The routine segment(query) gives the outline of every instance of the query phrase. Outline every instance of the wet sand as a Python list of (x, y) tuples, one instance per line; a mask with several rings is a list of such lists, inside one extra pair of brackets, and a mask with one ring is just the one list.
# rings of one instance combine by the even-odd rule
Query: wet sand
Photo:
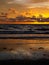
[(14, 48), (20, 48), (18, 47), (23, 48), (36, 48), (43, 47), (47, 49), (48, 51), (49, 49), (49, 39), (0, 39), (0, 48), (6, 47), (7, 49), (8, 47), (11, 48), (9, 47)]
[[(37, 59), (44, 58), (49, 59), (49, 39), (30, 39), (32, 40), (26, 39), (0, 39), (0, 60), (3, 59), (1, 60), (10, 59), (31, 59), (36, 60)], [(44, 56), (45, 55), (47, 56)]]

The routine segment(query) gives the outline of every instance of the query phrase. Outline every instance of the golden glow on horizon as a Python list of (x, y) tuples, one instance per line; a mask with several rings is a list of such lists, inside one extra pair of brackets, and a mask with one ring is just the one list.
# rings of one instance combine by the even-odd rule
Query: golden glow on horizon
[(1, 22), (0, 20), (0, 24), (49, 24), (49, 22)]
[(22, 11), (22, 15), (27, 16), (25, 17), (30, 17), (34, 16), (38, 17), (40, 14), (44, 16), (42, 17), (49, 17), (49, 9), (45, 8), (31, 8), (27, 10), (23, 12)]
[(24, 10), (20, 11), (13, 9), (9, 10), (8, 13), (7, 17), (10, 18), (15, 18), (20, 15), (27, 17), (30, 17), (34, 16), (39, 17), (39, 15), (42, 15), (44, 17), (49, 17), (49, 8), (31, 8)]
[[(16, 17), (21, 15), (26, 17), (30, 17), (34, 16), (39, 17), (39, 15), (42, 15), (44, 17), (49, 17), (49, 8), (30, 8), (25, 10), (19, 11), (15, 9), (12, 8), (8, 11), (7, 18), (16, 18)], [(49, 22), (27, 22), (29, 21), (25, 22), (1, 22), (0, 20), (0, 24), (49, 24)]]

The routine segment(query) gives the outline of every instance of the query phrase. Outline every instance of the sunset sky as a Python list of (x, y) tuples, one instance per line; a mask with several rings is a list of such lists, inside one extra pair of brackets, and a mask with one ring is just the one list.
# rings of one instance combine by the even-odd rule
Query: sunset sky
[(40, 7), (38, 6), (42, 7), (40, 6), (44, 7), (42, 6), (48, 6), (49, 8), (49, 0), (0, 0), (0, 4), (1, 6), (0, 7), (7, 7), (5, 8), (14, 7), (21, 8), (26, 7), (24, 8), (29, 8), (32, 7), (30, 8), (35, 7)]
[[(16, 14), (19, 15), (21, 13), (22, 14), (26, 16), (30, 16), (34, 15), (39, 16), (37, 15), (41, 14), (46, 17), (49, 17), (49, 13), (48, 15), (49, 11), (49, 0), (0, 0), (0, 12), (9, 12), (9, 8), (14, 8), (12, 9), (16, 10)], [(27, 11), (27, 15), (26, 13)], [(11, 12), (11, 14), (12, 14), (12, 13)], [(33, 13), (33, 14), (32, 15), (32, 13)], [(20, 12), (20, 13), (19, 13), (19, 12)]]
[(49, 8), (49, 0), (0, 0), (0, 4), (1, 6), (0, 7), (7, 7), (5, 8), (9, 7), (7, 8), (11, 7), (15, 7), (19, 8), (22, 7), (20, 8), (25, 7), (25, 8), (28, 7), (26, 8), (32, 7), (36, 7), (43, 6), (41, 7), (46, 6), (48, 6)]
[[(35, 14), (37, 16), (38, 14), (41, 14), (41, 13), (44, 14), (44, 16), (48, 17), (49, 15), (48, 14), (49, 13), (49, 0), (0, 0), (0, 12), (8, 12), (8, 10), (9, 8), (13, 8), (16, 9), (18, 12), (21, 12), (24, 13), (24, 15), (26, 15), (26, 13), (24, 13), (24, 11), (27, 11), (27, 14), (28, 14), (28, 12), (31, 12), (29, 13), (30, 15), (27, 15), (27, 16), (32, 16), (32, 13)], [(28, 9), (29, 9), (29, 10)], [(32, 11), (31, 10), (32, 10)], [(34, 11), (33, 10), (34, 10)], [(33, 12), (32, 12), (33, 11)], [(18, 15), (19, 15), (19, 14)]]
[[(22, 15), (26, 17), (31, 17), (35, 15), (36, 17), (40, 17), (38, 16), (41, 15), (44, 17), (49, 17), (49, 0), (0, 0), (0, 16), (2, 12), (4, 13), (8, 13), (7, 17), (9, 18), (13, 17), (11, 18), (16, 18), (16, 16)], [(49, 24), (49, 22), (44, 22), (42, 23), (36, 22), (33, 24)], [(27, 21), (25, 24), (32, 24), (32, 22), (28, 23)], [(6, 23), (5, 21), (4, 23), (2, 22), (0, 20), (0, 24), (3, 23), (3, 24)], [(20, 23), (23, 24), (25, 22), (21, 23), (23, 22), (19, 22), (20, 25)], [(9, 22), (8, 23), (9, 25)], [(14, 22), (13, 21), (13, 23), (14, 23)], [(18, 22), (17, 23), (18, 25)], [(15, 22), (15, 24), (16, 24), (16, 23)]]

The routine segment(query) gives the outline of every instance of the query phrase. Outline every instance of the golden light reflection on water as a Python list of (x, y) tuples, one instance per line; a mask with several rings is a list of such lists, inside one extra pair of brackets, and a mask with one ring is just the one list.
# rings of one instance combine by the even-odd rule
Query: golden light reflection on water
[(1, 22), (0, 20), (0, 24), (49, 24), (49, 22)]
[[(40, 47), (42, 47), (45, 48), (46, 50), (49, 50), (49, 39), (32, 39), (32, 40), (26, 40), (26, 39), (0, 39), (0, 48), (3, 48), (6, 47), (6, 48), (14, 48), (14, 49), (23, 48), (25, 49), (28, 48), (29, 49), (29, 48), (35, 48), (36, 50)], [(37, 48), (37, 49), (36, 49)]]
[[(38, 44), (49, 44), (49, 39), (0, 39), (0, 44), (17, 44), (17, 43), (24, 44), (35, 44), (33, 43)], [(4, 42), (5, 43), (3, 43), (3, 42)]]

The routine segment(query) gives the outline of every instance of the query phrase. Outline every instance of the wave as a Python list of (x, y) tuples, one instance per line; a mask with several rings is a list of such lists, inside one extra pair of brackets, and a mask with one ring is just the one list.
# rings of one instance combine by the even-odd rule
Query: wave
[(0, 24), (0, 34), (43, 34), (41, 33), (45, 34), (49, 34), (49, 25), (40, 25), (42, 24), (38, 25), (34, 24), (36, 25), (31, 24), (33, 25), (29, 24), (24, 24), (26, 25), (22, 24)]

